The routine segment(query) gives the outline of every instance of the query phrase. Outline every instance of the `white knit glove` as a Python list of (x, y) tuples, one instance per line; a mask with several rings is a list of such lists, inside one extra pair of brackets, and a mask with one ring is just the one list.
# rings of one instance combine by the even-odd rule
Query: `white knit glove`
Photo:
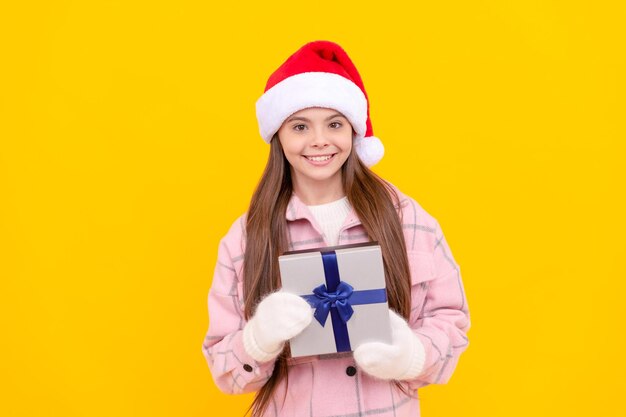
[(389, 309), (392, 334), (392, 345), (379, 342), (370, 342), (360, 345), (354, 352), (354, 358), (359, 368), (374, 377), (387, 380), (408, 380), (416, 377), (422, 372), (425, 359), (425, 352), (423, 344), (404, 319)]
[(243, 331), (243, 341), (246, 352), (258, 362), (267, 362), (277, 357), (282, 350), (285, 342), (297, 335), (309, 325), (313, 316), (312, 307), (302, 297), (289, 293), (279, 291), (266, 296), (258, 305), (255, 314), (245, 325)]

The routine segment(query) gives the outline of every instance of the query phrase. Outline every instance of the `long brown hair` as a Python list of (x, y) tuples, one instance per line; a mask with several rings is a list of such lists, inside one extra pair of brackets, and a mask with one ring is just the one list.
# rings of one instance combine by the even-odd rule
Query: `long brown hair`
[[(288, 249), (286, 210), (293, 191), (290, 168), (277, 135), (271, 140), (268, 162), (251, 200), (247, 216), (243, 279), (245, 314), (246, 320), (253, 316), (255, 307), (262, 297), (280, 288), (278, 257)], [(410, 312), (410, 272), (401, 220), (394, 206), (399, 203), (397, 195), (391, 186), (362, 163), (353, 149), (342, 167), (342, 182), (345, 193), (367, 233), (370, 240), (378, 242), (381, 246), (386, 280), (388, 302), (391, 309), (408, 319)], [(272, 376), (259, 391), (249, 409), (253, 417), (260, 417), (265, 412), (276, 388), (282, 379), (287, 377), (287, 352), (283, 351), (276, 361)]]

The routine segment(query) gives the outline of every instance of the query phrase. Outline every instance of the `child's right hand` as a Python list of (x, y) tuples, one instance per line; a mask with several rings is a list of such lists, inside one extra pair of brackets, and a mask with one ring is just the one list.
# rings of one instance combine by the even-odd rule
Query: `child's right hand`
[(243, 328), (243, 339), (245, 351), (258, 362), (266, 362), (277, 357), (282, 350), (285, 342), (302, 332), (311, 322), (313, 315), (312, 307), (301, 297), (290, 293), (280, 292), (271, 293), (258, 304), (255, 314)]

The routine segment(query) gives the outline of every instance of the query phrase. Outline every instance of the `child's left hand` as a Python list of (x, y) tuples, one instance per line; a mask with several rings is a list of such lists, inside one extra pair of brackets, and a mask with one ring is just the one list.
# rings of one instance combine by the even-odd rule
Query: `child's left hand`
[(415, 378), (422, 372), (425, 359), (425, 351), (422, 343), (418, 337), (403, 318), (393, 311), (389, 310), (392, 334), (392, 345), (379, 342), (371, 342), (360, 345), (354, 352), (354, 358), (360, 369), (377, 378), (388, 380), (405, 380)]

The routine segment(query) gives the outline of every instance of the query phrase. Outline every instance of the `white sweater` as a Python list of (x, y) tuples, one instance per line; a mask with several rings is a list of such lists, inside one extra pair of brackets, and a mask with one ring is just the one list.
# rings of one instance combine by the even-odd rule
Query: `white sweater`
[(341, 227), (351, 209), (351, 206), (346, 196), (340, 199), (329, 203), (318, 205), (307, 206), (321, 228), (325, 238), (329, 246), (334, 246), (338, 244), (339, 232)]

